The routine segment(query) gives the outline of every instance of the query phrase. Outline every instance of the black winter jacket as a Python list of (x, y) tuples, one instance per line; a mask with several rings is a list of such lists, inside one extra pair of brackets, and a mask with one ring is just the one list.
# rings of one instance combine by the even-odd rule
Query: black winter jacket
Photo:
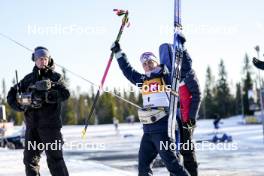
[(56, 84), (50, 89), (57, 90), (57, 99), (56, 103), (52, 103), (52, 104), (44, 102), (41, 108), (28, 108), (24, 109), (16, 100), (17, 88), (18, 85), (12, 86), (8, 93), (7, 102), (12, 108), (17, 111), (24, 111), (25, 121), (26, 126), (32, 128), (62, 128), (62, 121), (60, 116), (61, 112), (61, 105), (62, 101), (67, 100), (70, 95), (69, 91), (66, 87), (64, 83), (63, 78), (60, 74), (50, 69), (45, 71), (38, 69), (35, 65), (32, 72), (24, 77), (19, 83), (20, 87), (20, 90), (22, 93), (27, 92), (29, 87), (33, 85), (38, 81), (44, 79), (49, 79)]

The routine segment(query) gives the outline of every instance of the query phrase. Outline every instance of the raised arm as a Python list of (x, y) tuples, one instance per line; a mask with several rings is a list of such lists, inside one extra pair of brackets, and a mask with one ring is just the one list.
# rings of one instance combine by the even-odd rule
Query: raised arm
[(128, 61), (126, 54), (122, 52), (121, 48), (120, 47), (119, 43), (115, 42), (111, 48), (111, 50), (115, 53), (115, 57), (116, 57), (120, 68), (122, 71), (124, 75), (129, 81), (135, 85), (138, 83), (138, 84), (142, 84), (145, 79), (145, 75), (140, 73), (134, 69)]

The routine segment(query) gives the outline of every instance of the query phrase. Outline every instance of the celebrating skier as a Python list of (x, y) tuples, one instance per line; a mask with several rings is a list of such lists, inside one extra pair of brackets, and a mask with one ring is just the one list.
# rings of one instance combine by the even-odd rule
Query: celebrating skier
[(179, 164), (179, 160), (176, 155), (174, 150), (170, 148), (166, 149), (160, 147), (161, 143), (170, 145), (172, 143), (168, 136), (167, 129), (168, 125), (169, 92), (168, 94), (167, 90), (170, 80), (170, 76), (168, 70), (165, 65), (159, 65), (159, 61), (154, 54), (150, 52), (146, 52), (141, 55), (140, 60), (142, 64), (145, 74), (142, 74), (138, 72), (130, 65), (126, 56), (121, 50), (119, 43), (116, 42), (112, 45), (111, 49), (115, 54), (120, 68), (127, 79), (132, 83), (137, 86), (141, 88), (142, 93), (143, 97), (143, 109), (139, 109), (139, 118), (143, 125), (143, 129), (144, 133), (141, 142), (139, 152), (139, 161), (138, 168), (139, 176), (148, 176), (152, 175), (151, 163), (156, 157), (158, 153), (171, 175), (185, 176), (189, 174), (183, 166)]
[[(37, 47), (32, 55), (32, 59), (35, 63), (32, 74), (31, 72), (23, 78), (20, 82), (10, 89), (7, 98), (8, 104), (16, 111), (24, 112), (26, 128), (25, 138), (24, 161), (26, 176), (39, 176), (39, 163), (43, 147), (38, 146), (45, 146), (45, 151), (47, 158), (48, 167), (52, 176), (69, 176), (63, 157), (62, 148), (61, 148), (63, 141), (61, 131), (62, 123), (60, 118), (61, 108), (61, 102), (67, 99), (70, 95), (69, 90), (65, 87), (63, 79), (61, 75), (54, 71), (54, 63), (47, 48), (43, 47)], [(56, 148), (52, 148), (51, 146), (56, 146)]]

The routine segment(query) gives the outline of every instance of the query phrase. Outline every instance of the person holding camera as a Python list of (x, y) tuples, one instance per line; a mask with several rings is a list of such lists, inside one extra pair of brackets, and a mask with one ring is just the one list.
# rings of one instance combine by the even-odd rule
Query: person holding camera
[(64, 161), (62, 149), (63, 140), (61, 132), (62, 122), (60, 115), (61, 113), (61, 103), (69, 98), (70, 94), (64, 83), (63, 77), (58, 73), (54, 71), (54, 63), (47, 48), (43, 47), (36, 47), (32, 55), (32, 59), (35, 63), (35, 65), (32, 72), (27, 75), (17, 84), (10, 89), (8, 93), (7, 100), (8, 104), (16, 111), (24, 112), (26, 128), (25, 137), (24, 161), (26, 176), (39, 176), (39, 163), (41, 154), (44, 149), (47, 157), (47, 163), (52, 176), (69, 176), (68, 171)]

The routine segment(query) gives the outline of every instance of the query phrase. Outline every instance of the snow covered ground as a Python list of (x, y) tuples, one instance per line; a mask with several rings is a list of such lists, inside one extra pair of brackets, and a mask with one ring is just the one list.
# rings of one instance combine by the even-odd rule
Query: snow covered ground
[[(71, 176), (95, 175), (99, 176), (103, 175), (122, 176), (137, 176), (137, 154), (143, 127), (139, 124), (120, 124), (118, 134), (112, 125), (89, 126), (85, 140), (81, 139), (81, 131), (84, 126), (65, 126), (62, 131), (64, 136), (65, 142), (64, 152), (66, 163)], [(241, 117), (234, 117), (224, 120), (221, 131), (229, 134), (233, 136), (233, 143), (215, 145), (211, 143), (205, 142), (203, 150), (200, 143), (196, 143), (199, 148), (197, 151), (197, 156), (199, 164), (199, 172), (201, 176), (264, 176), (264, 145), (262, 135), (262, 125), (243, 125)], [(24, 175), (23, 154), (23, 150), (12, 150), (0, 148), (0, 176), (19, 176)], [(214, 132), (212, 122), (212, 120), (199, 120), (195, 133), (195, 139), (198, 140), (211, 138)], [(50, 176), (46, 162), (44, 153), (41, 162), (41, 174), (45, 176)], [(154, 175), (161, 176), (169, 175), (165, 168), (154, 168)], [(222, 147), (226, 150), (221, 150)]]

